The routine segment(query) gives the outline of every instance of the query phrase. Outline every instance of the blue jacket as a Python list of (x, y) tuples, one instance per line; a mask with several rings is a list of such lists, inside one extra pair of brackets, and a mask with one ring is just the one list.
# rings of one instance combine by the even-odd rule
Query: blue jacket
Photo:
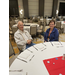
[[(49, 40), (50, 41), (58, 41), (59, 35), (58, 31), (54, 26), (54, 28), (50, 35)], [(47, 30), (44, 36), (44, 41), (48, 41), (47, 42), (49, 41), (47, 39), (49, 34), (50, 28), (48, 29)]]

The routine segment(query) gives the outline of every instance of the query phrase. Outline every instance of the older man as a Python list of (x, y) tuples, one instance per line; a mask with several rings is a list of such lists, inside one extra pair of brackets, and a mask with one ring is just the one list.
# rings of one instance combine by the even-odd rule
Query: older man
[(23, 24), (20, 20), (18, 23), (18, 30), (15, 32), (14, 37), (15, 40), (18, 46), (18, 48), (22, 50), (22, 51), (28, 48), (29, 47), (34, 45), (32, 42), (32, 38), (28, 31), (24, 30), (23, 29)]

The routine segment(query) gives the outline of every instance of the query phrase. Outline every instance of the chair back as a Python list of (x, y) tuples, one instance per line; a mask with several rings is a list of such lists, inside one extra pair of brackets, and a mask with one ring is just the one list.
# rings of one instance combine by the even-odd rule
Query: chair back
[(12, 21), (10, 21), (9, 24), (11, 28), (12, 28), (12, 27), (15, 23)]
[(56, 22), (56, 28), (61, 28), (61, 22)]
[(17, 30), (19, 28), (15, 27), (12, 27), (12, 29), (13, 35)]
[(13, 55), (14, 54), (15, 56), (15, 53), (11, 44), (10, 39), (9, 41), (9, 57)]
[(21, 18), (18, 20), (23, 22), (23, 19)]
[(62, 21), (63, 21), (63, 17), (62, 19), (59, 20)]
[(28, 20), (29, 23), (33, 23), (33, 20)]
[(36, 35), (37, 31), (37, 25), (32, 25), (34, 26), (30, 26), (30, 34), (33, 35), (31, 36)]
[(23, 23), (28, 23), (28, 19), (23, 19)]

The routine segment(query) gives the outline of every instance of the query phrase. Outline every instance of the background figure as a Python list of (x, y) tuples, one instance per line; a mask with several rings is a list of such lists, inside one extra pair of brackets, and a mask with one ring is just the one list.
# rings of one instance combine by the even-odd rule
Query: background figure
[(28, 48), (29, 48), (29, 47), (34, 45), (32, 42), (32, 38), (28, 31), (24, 30), (23, 28), (23, 24), (20, 20), (18, 23), (18, 30), (16, 32), (15, 31), (14, 38), (18, 46), (18, 48), (22, 50), (22, 51)]
[(57, 29), (55, 27), (55, 21), (53, 20), (51, 20), (49, 24), (50, 28), (48, 29), (47, 30), (44, 36), (44, 40), (45, 42), (52, 41), (58, 41), (59, 34)]

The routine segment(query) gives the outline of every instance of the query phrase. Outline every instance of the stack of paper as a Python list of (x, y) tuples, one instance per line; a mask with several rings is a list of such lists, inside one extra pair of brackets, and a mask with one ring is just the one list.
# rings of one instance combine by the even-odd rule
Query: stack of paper
[(49, 42), (44, 42), (43, 44), (47, 47), (49, 47), (53, 45)]
[(64, 47), (63, 46), (61, 42), (51, 42), (52, 45), (58, 48), (60, 47)]
[(29, 52), (31, 51), (25, 50), (24, 52), (17, 57), (17, 59), (21, 60), (27, 63), (28, 62), (33, 58), (31, 57), (34, 57), (33, 53)]
[(23, 70), (9, 70), (9, 75), (23, 75)]
[(42, 51), (46, 49), (46, 46), (41, 43), (33, 46), (37, 49), (37, 50)]
[(29, 49), (26, 49), (32, 53), (36, 53), (38, 51), (32, 46), (28, 48)]

